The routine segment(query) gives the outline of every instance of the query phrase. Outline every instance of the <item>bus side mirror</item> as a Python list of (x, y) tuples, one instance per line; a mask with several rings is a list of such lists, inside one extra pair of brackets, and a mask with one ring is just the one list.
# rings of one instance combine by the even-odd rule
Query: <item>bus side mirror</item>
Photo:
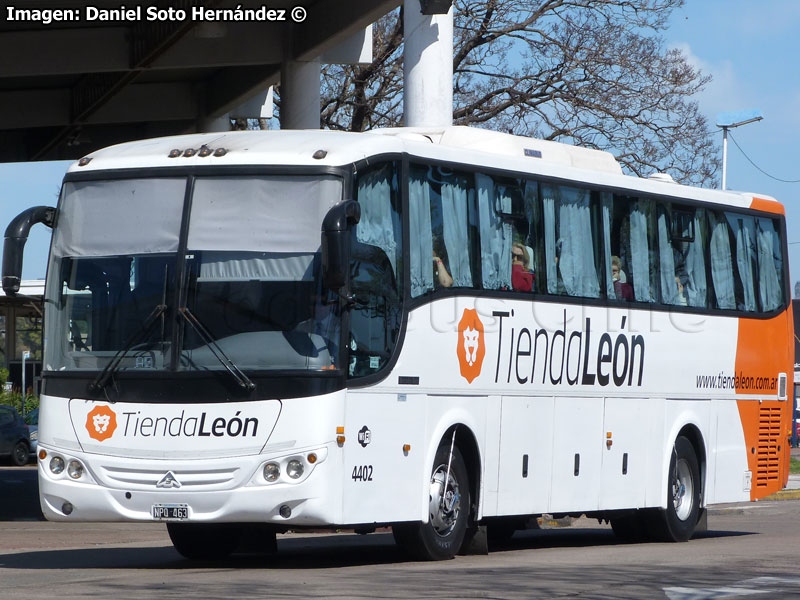
[(19, 292), (21, 279), (24, 247), (32, 226), (37, 223), (42, 223), (51, 228), (55, 225), (56, 209), (52, 207), (38, 206), (25, 210), (12, 220), (5, 232), (2, 265), (2, 287), (6, 295), (13, 296)]
[(350, 238), (349, 234), (351, 227), (359, 223), (361, 214), (360, 204), (353, 200), (348, 200), (331, 208), (323, 219), (321, 234), (322, 274), (324, 287), (336, 292), (345, 286), (350, 269)]

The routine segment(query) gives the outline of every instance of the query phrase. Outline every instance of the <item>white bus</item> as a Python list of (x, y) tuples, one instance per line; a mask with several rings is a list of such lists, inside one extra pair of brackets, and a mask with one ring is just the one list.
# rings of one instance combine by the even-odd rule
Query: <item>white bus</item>
[(624, 175), (610, 154), (492, 132), (456, 127), (439, 130), (401, 129), (358, 134), (323, 131), (239, 132), (185, 136), (127, 143), (90, 154), (68, 169), (57, 208), (36, 207), (17, 216), (5, 233), (3, 287), (14, 293), (29, 227), (40, 221), (54, 227), (46, 287), (44, 359), (38, 461), (41, 510), (52, 521), (164, 521), (177, 551), (190, 558), (224, 556), (255, 535), (266, 548), (286, 529), (391, 526), (398, 542), (420, 559), (446, 559), (488, 536), (507, 537), (538, 514), (582, 514), (608, 520), (619, 537), (685, 541), (693, 535), (709, 504), (758, 499), (782, 488), (788, 476), (791, 407), (786, 380), (794, 365), (784, 212), (777, 201), (748, 194), (683, 187), (663, 175), (644, 180)]

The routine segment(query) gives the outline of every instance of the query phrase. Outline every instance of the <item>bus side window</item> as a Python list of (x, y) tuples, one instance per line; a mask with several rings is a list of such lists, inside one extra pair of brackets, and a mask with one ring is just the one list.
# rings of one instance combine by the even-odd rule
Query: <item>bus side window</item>
[(545, 261), (547, 292), (552, 294), (594, 298), (600, 297), (600, 288), (598, 270), (599, 242), (596, 221), (597, 204), (590, 201), (591, 193), (585, 189), (544, 183), (541, 187), (545, 241)]
[(652, 200), (636, 199), (630, 199), (629, 204), (628, 224), (630, 239), (630, 254), (626, 259), (630, 267), (629, 278), (633, 288), (633, 294), (636, 301), (652, 303), (656, 301), (658, 265), (658, 258), (656, 236), (654, 221), (655, 204)]
[(758, 218), (756, 221), (758, 265), (758, 284), (760, 305), (763, 311), (771, 311), (781, 307), (783, 303), (783, 295), (781, 283), (784, 277), (783, 272), (783, 265), (780, 235), (777, 231), (780, 231), (777, 220), (766, 218)]
[(686, 293), (686, 286), (687, 282), (683, 257), (678, 248), (673, 246), (673, 214), (669, 205), (661, 203), (657, 206), (657, 249), (660, 279), (661, 300), (663, 304), (681, 306), (689, 305)]
[(378, 371), (387, 364), (398, 339), (402, 316), (402, 273), (398, 272), (402, 254), (401, 215), (396, 166), (394, 163), (383, 163), (358, 174), (356, 197), (361, 207), (361, 218), (353, 233), (351, 269), (352, 292), (356, 302), (350, 312), (350, 340), (344, 340), (349, 351), (348, 373), (350, 377), (365, 376)]
[(711, 277), (714, 293), (715, 307), (721, 309), (735, 310), (737, 306), (737, 297), (733, 266), (734, 258), (731, 243), (731, 235), (729, 225), (723, 214), (716, 211), (707, 211), (710, 235), (710, 252), (709, 257)]
[(440, 166), (412, 165), (411, 170), (410, 191), (411, 281), (413, 298), (440, 288), (473, 288), (476, 277), (473, 217), (475, 193), (472, 177)]
[(759, 282), (758, 277), (758, 252), (756, 244), (756, 225), (754, 217), (735, 213), (726, 213), (726, 217), (733, 232), (735, 243), (735, 270), (741, 289), (741, 296), (737, 297), (737, 309), (750, 312), (758, 310), (756, 288)]
[(511, 264), (513, 236), (513, 228), (509, 219), (504, 218), (504, 214), (512, 214), (512, 198), (508, 195), (506, 187), (501, 184), (497, 186), (492, 178), (483, 174), (476, 174), (477, 192), (477, 206), (480, 243), (480, 264), (482, 289), (495, 290), (511, 290)]
[(708, 289), (705, 256), (708, 237), (705, 225), (704, 210), (700, 208), (673, 207), (667, 222), (674, 260), (675, 276), (679, 282), (678, 293), (683, 295), (683, 302), (679, 294), (676, 304), (699, 308), (708, 308)]

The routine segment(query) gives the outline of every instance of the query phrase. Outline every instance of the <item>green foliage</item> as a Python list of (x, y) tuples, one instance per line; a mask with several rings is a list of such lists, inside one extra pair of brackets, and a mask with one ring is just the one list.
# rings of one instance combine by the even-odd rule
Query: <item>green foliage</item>
[[(33, 394), (29, 394), (25, 399), (25, 406), (23, 412), (23, 397), (20, 389), (14, 389), (7, 392), (4, 387), (0, 389), (0, 405), (4, 405), (13, 406), (21, 414), (30, 412), (39, 407), (39, 398)], [(8, 369), (0, 369), (0, 383), (4, 383), (8, 377)]]
[(793, 474), (800, 474), (800, 460), (796, 458), (792, 457), (790, 461), (790, 473)]

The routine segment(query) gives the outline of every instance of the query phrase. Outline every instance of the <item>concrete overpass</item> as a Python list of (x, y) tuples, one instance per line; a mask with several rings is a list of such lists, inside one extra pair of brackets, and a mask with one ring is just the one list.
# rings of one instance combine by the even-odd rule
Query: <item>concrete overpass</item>
[[(281, 72), (294, 74), (294, 66), (340, 49), (345, 42), (400, 4), (402, 0), (279, 0), (244, 2), (225, 0), (181, 0), (170, 2), (127, 2), (120, 0), (27, 0), (11, 6), (6, 2), (0, 15), (0, 162), (73, 159), (116, 142), (207, 129), (212, 122), (281, 79)], [(266, 4), (285, 20), (224, 21), (193, 18), (193, 7), (214, 10), (257, 9)], [(147, 20), (150, 5), (186, 11), (187, 19)], [(140, 18), (127, 19), (130, 13), (107, 13), (102, 11), (142, 6)], [(300, 3), (306, 10), (305, 18), (296, 23), (290, 10)], [(101, 20), (101, 15), (123, 17), (112, 21)], [(29, 12), (11, 12), (15, 7)], [(87, 12), (90, 4), (97, 12)]]

